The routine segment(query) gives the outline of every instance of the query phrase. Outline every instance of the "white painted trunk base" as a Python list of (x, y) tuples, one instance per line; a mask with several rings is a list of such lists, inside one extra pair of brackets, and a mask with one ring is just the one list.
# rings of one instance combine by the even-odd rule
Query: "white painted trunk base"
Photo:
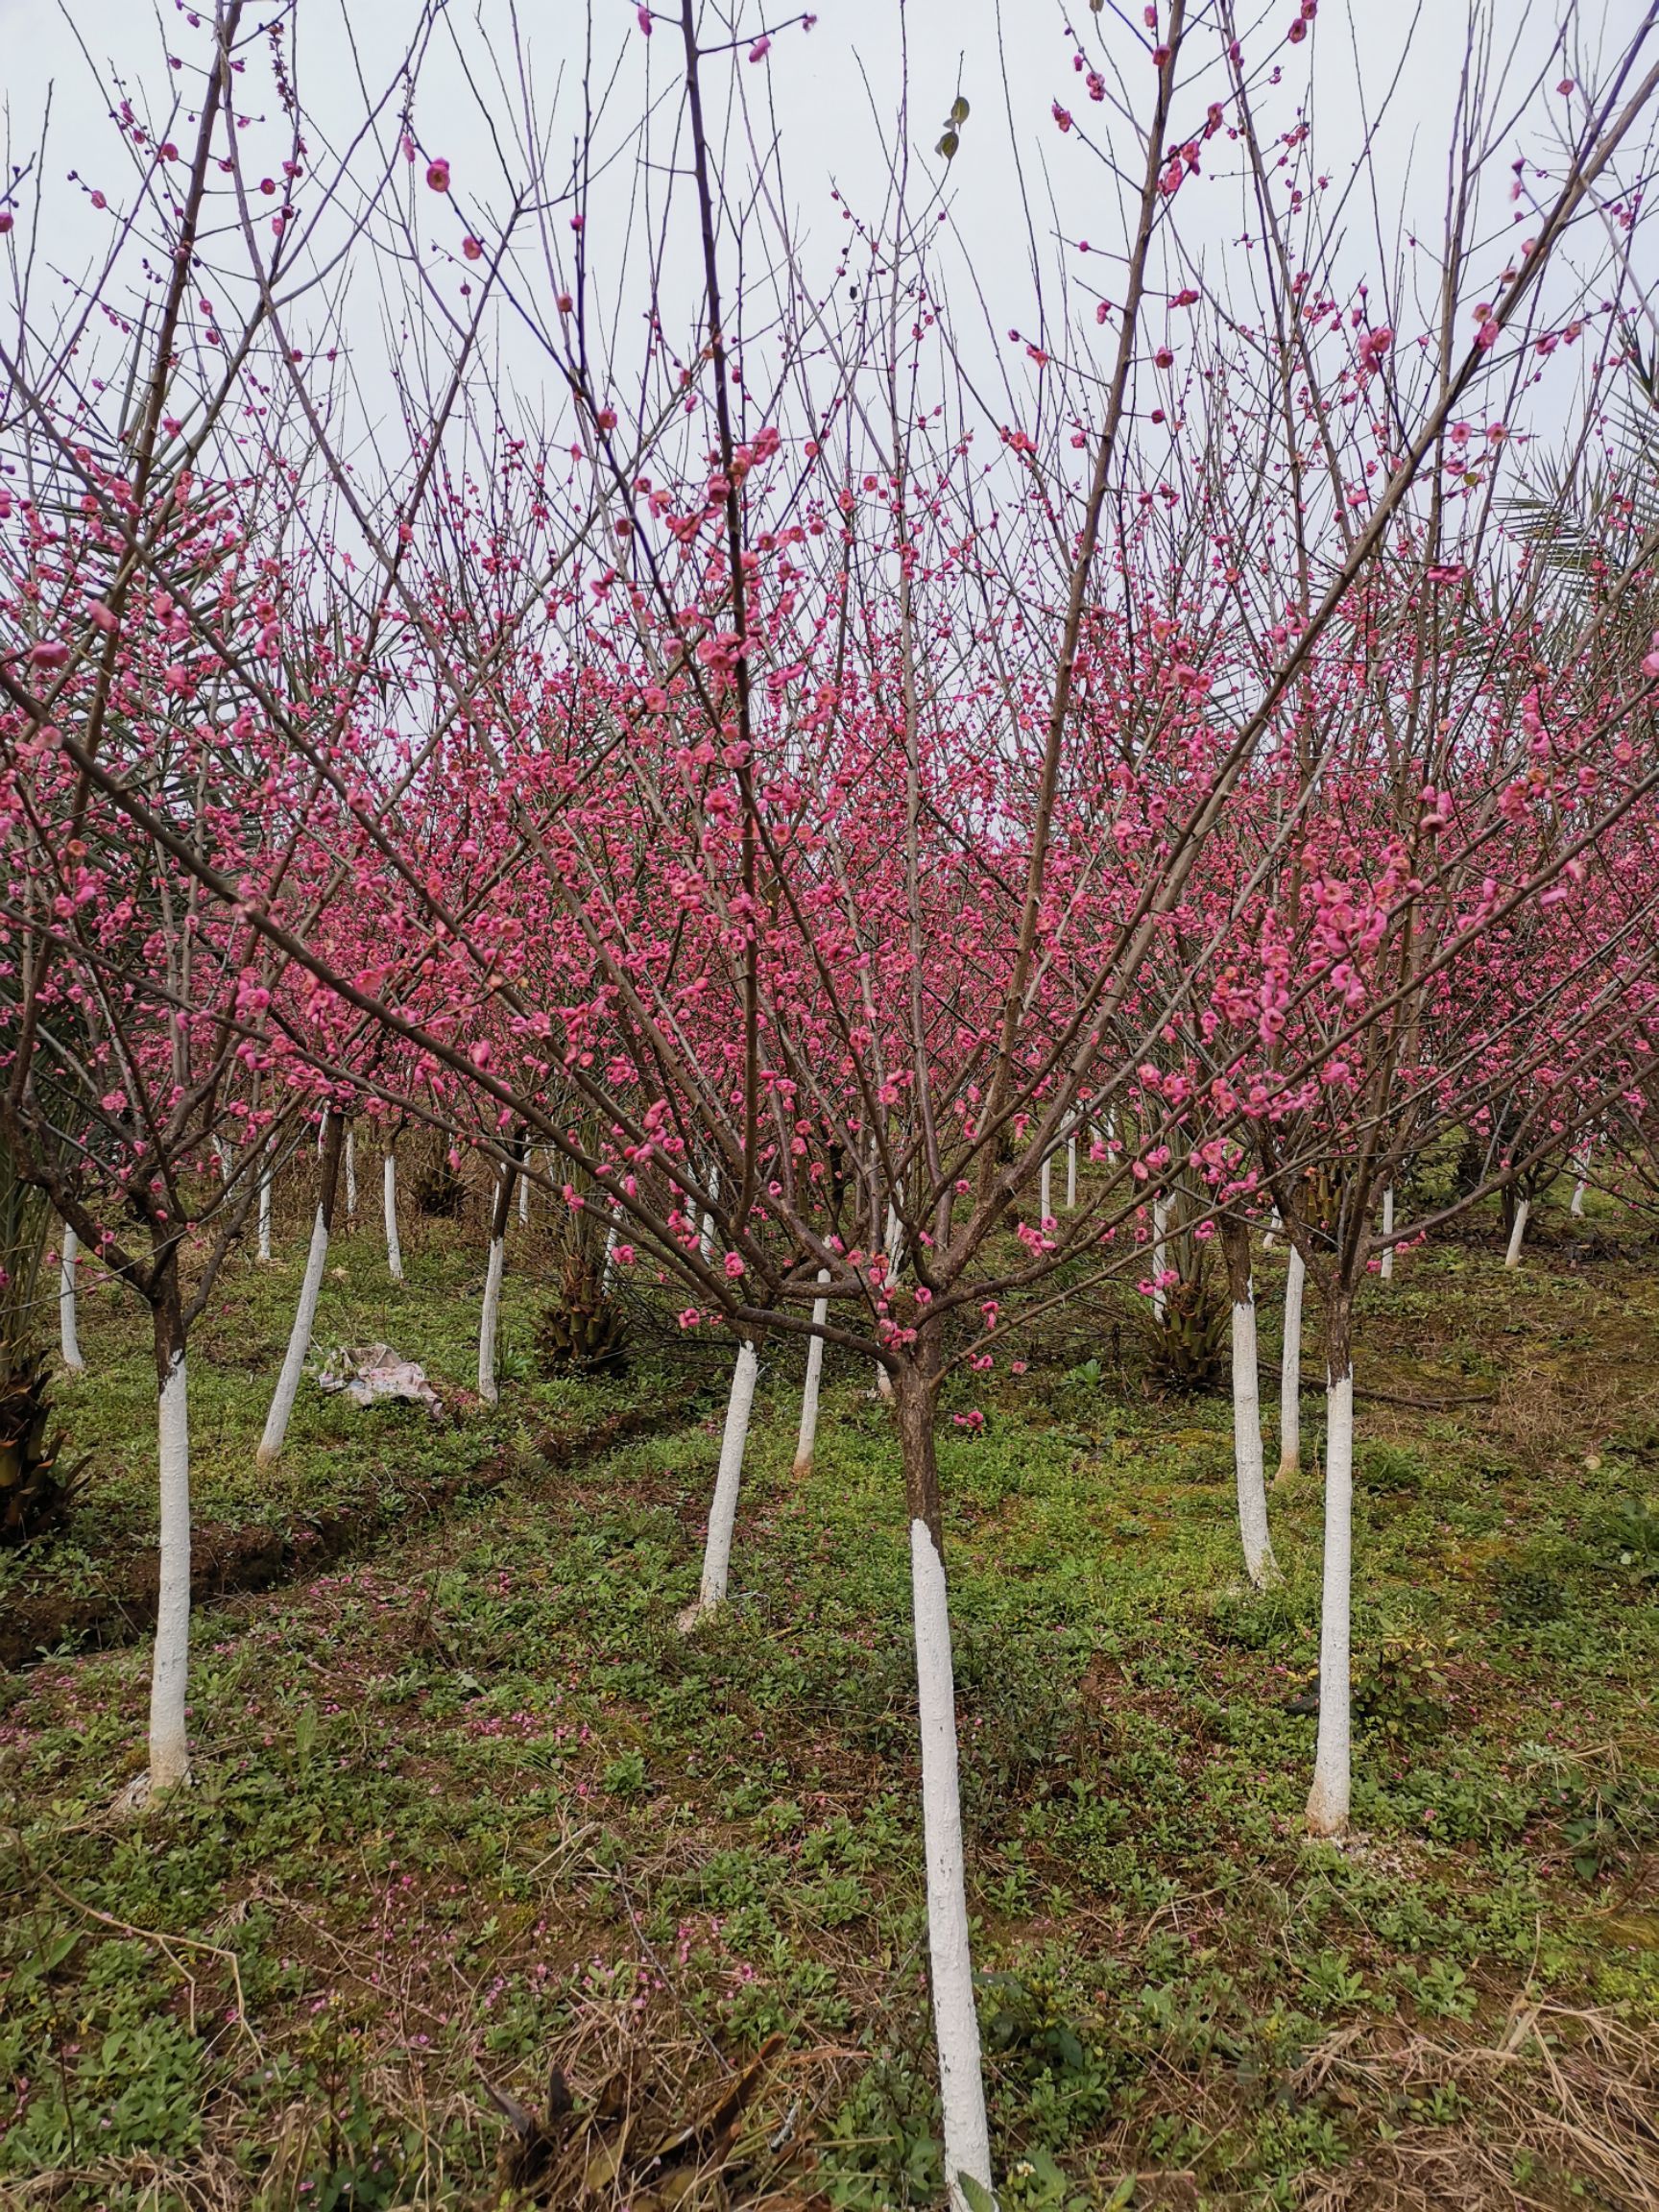
[(527, 1177), (520, 1175), (517, 1195), (518, 1217), (521, 1225), (527, 1225), (530, 1217), (530, 1185)]
[(1313, 1780), (1306, 1813), (1309, 1829), (1315, 1836), (1339, 1837), (1348, 1829), (1351, 1794), (1351, 1669), (1350, 1660), (1352, 1550), (1353, 1378), (1352, 1369), (1328, 1381), (1323, 1569), (1320, 1636), (1318, 1731)]
[[(883, 1251), (888, 1263), (887, 1279), (889, 1286), (895, 1281), (899, 1270), (899, 1258), (902, 1234), (902, 1222), (895, 1206), (890, 1203), (886, 1211), (883, 1243)], [(878, 1361), (876, 1366), (876, 1387), (878, 1398), (891, 1404), (894, 1397), (894, 1388), (891, 1377), (886, 1367)]]
[(389, 1271), (393, 1282), (403, 1283), (404, 1275), (397, 1219), (397, 1166), (396, 1155), (390, 1151), (385, 1154), (383, 1162), (383, 1212)]
[(698, 1620), (723, 1603), (727, 1597), (731, 1553), (746, 1440), (757, 1378), (758, 1357), (757, 1345), (747, 1338), (739, 1344), (733, 1369), (708, 1533), (698, 1599), (681, 1618), (681, 1629), (689, 1629)]
[(65, 1223), (62, 1233), (59, 1306), (61, 1359), (65, 1367), (75, 1373), (84, 1373), (85, 1363), (78, 1339), (77, 1262), (79, 1247), (77, 1233)]
[[(813, 1464), (824, 1346), (824, 1338), (815, 1333), (808, 1341), (798, 1440), (792, 1470), (797, 1477), (808, 1476)], [(814, 1304), (812, 1317), (813, 1331), (821, 1330), (827, 1321), (829, 1303), (828, 1298), (820, 1297)], [(830, 1281), (829, 1269), (819, 1271), (818, 1281), (822, 1284)]]
[(1074, 1209), (1076, 1204), (1077, 1177), (1077, 1140), (1074, 1133), (1068, 1138), (1067, 1158), (1067, 1193), (1066, 1202), (1068, 1210)]
[(1570, 1207), (1570, 1214), (1574, 1217), (1582, 1217), (1584, 1214), (1584, 1201), (1587, 1189), (1587, 1178), (1581, 1173), (1575, 1181), (1573, 1196)]
[(479, 1396), (488, 1404), (497, 1404), (498, 1394), (495, 1372), (500, 1293), (504, 1268), (505, 1238), (492, 1238), (481, 1311), (478, 1366)]
[[(1385, 1238), (1391, 1236), (1394, 1226), (1394, 1192), (1391, 1186), (1382, 1191), (1382, 1232)], [(1394, 1246), (1390, 1244), (1384, 1248), (1381, 1257), (1380, 1275), (1382, 1280), (1391, 1280), (1394, 1272)]]
[(348, 1217), (354, 1222), (357, 1214), (358, 1198), (355, 1165), (354, 1131), (348, 1130), (344, 1142), (345, 1197)]
[(256, 1456), (259, 1464), (270, 1465), (279, 1456), (306, 1358), (310, 1349), (315, 1317), (329, 1244), (329, 1234), (319, 1206), (288, 1346)]
[(1261, 1417), (1256, 1308), (1253, 1295), (1232, 1306), (1232, 1376), (1237, 1492), (1240, 1535), (1247, 1575), (1253, 1585), (1261, 1590), (1279, 1578), (1268, 1526)]
[(1301, 1253), (1294, 1245), (1290, 1246), (1286, 1286), (1280, 1403), (1280, 1459), (1276, 1480), (1289, 1481), (1300, 1466), (1300, 1382), (1302, 1321), (1306, 1268)]
[(257, 1251), (260, 1262), (269, 1262), (272, 1257), (272, 1171), (268, 1162), (261, 1169), (258, 1186), (257, 1202)]
[(1161, 1322), (1165, 1317), (1166, 1309), (1166, 1293), (1159, 1279), (1166, 1267), (1166, 1235), (1170, 1208), (1166, 1198), (1160, 1196), (1153, 1203), (1152, 1272), (1155, 1285), (1152, 1301), (1154, 1316)]
[(188, 1779), (186, 1707), (190, 1601), (190, 1520), (188, 1395), (185, 1355), (180, 1351), (158, 1391), (159, 1545), (157, 1615), (152, 1670), (149, 1731), (149, 1786), (152, 1791), (169, 1789)]
[(912, 1596), (918, 1687), (928, 1936), (933, 2009), (940, 2077), (946, 2175), (951, 2212), (970, 2212), (957, 2177), (964, 2175), (989, 2193), (993, 2187), (967, 1905), (950, 1623), (944, 1565), (926, 1522), (919, 1517), (911, 1522)]
[[(715, 1224), (712, 1213), (707, 1210), (702, 1216), (700, 1239), (701, 1256), (706, 1263), (711, 1263), (714, 1256), (715, 1246)], [(720, 1190), (720, 1179), (717, 1166), (709, 1170), (709, 1187), (710, 1199), (717, 1202)]]
[(1504, 1262), (1506, 1269), (1517, 1269), (1521, 1263), (1522, 1248), (1529, 1217), (1530, 1202), (1523, 1198), (1517, 1205)]
[(1045, 1156), (1040, 1172), (1039, 1213), (1041, 1225), (1046, 1225), (1052, 1216), (1051, 1185), (1051, 1162)]

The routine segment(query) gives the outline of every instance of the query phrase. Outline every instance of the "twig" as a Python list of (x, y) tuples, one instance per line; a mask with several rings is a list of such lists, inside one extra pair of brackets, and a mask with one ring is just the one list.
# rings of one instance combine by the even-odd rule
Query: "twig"
[(195, 2032), (195, 1980), (173, 1954), (174, 1943), (216, 1958), (228, 1963), (236, 1993), (236, 2022), (258, 2053), (260, 2044), (248, 2020), (238, 1959), (231, 1950), (201, 1938), (148, 1930), (105, 1912), (77, 1897), (43, 1870), (36, 1879), (74, 1910), (121, 1934), (158, 1946), (189, 1986), (191, 1994), (191, 2032)]

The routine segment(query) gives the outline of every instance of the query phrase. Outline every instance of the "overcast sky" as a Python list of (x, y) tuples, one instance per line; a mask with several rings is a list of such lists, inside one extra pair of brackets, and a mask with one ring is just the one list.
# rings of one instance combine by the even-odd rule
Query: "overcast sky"
[[(1074, 71), (1067, 11), (1045, 0), (820, 0), (810, 33), (751, 4), (738, 17), (744, 48), (767, 22), (779, 27), (762, 60), (710, 67), (721, 130), (733, 81), (755, 137), (778, 133), (784, 196), (815, 282), (827, 282), (843, 232), (834, 187), (861, 213), (879, 214), (888, 158), (907, 95), (913, 206), (925, 201), (944, 170), (933, 147), (958, 92), (973, 108), (947, 180), (955, 262), (951, 305), (986, 349), (1059, 312), (1077, 319), (1094, 292), (1113, 293), (1111, 255), (1125, 234), (1107, 166), (1082, 136), (1134, 167), (1134, 141)], [(1453, 110), (1469, 23), (1456, 0), (1322, 0), (1311, 38), (1288, 54), (1285, 83), (1259, 86), (1263, 115), (1283, 130), (1310, 92), (1318, 167), (1341, 194), (1371, 124), (1376, 153), (1370, 179), (1344, 207), (1344, 275), (1387, 283), (1399, 240), (1421, 235), (1420, 291), (1431, 299)], [(134, 103), (159, 120), (170, 86), (189, 99), (204, 42), (172, 3), (152, 12), (131, 0), (76, 0), (59, 12), (34, 0), (0, 0), (8, 127), (13, 162), (35, 145), (50, 93), (53, 130), (43, 171), (18, 193), (19, 224), (39, 191), (44, 253), (73, 276), (93, 263), (110, 221), (87, 197), (96, 184), (117, 207), (132, 186), (93, 67), (143, 93)], [(671, 153), (680, 45), (669, 20), (642, 38), (632, 0), (538, 0), (517, 12), (556, 176), (581, 132), (584, 77), (600, 112), (593, 141), (616, 160), (589, 188), (594, 257), (642, 188), (635, 126), (653, 96), (662, 101), (654, 156)], [(414, 121), (423, 154), (450, 160), (455, 193), (420, 210), (431, 245), (453, 254), (468, 221), (487, 228), (519, 176), (511, 0), (451, 8), (422, 61)], [(1605, 57), (1639, 21), (1637, 0), (1488, 0), (1472, 14), (1490, 55), (1495, 109), (1515, 120), (1497, 145), (1482, 206), (1494, 274), (1511, 249), (1510, 159), (1522, 151), (1549, 159), (1551, 135), (1573, 116), (1557, 80), (1596, 83)], [(377, 93), (392, 80), (421, 11), (407, 0), (298, 0), (289, 39), (306, 107), (342, 144), (362, 120), (364, 81)], [(1239, 264), (1240, 204), (1219, 143), (1181, 216), (1200, 281), (1222, 288)], [(1112, 67), (1142, 113), (1154, 73), (1141, 44), (1141, 9), (1096, 16), (1079, 0), (1073, 19), (1086, 54)], [(1247, 56), (1275, 47), (1296, 8), (1284, 0), (1252, 16), (1246, 0), (1238, 18)], [(1202, 126), (1205, 99), (1224, 89), (1215, 67), (1191, 84), (1173, 121), (1178, 135)], [(271, 159), (280, 152), (268, 79), (249, 65), (250, 107), (270, 116)], [(1062, 134), (1051, 112), (1056, 99), (1076, 114), (1077, 131)], [(457, 258), (443, 279), (457, 289), (472, 273)], [(533, 382), (541, 373), (532, 357), (515, 370)], [(170, 77), (169, 49), (190, 64)]]

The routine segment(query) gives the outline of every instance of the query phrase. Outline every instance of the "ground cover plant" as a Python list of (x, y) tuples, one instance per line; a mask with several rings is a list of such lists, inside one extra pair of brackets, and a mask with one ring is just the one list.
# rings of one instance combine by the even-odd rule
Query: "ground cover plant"
[[(733, 2080), (764, 2060), (729, 2138), (698, 2152), (685, 2202), (873, 2206), (936, 2202), (941, 2158), (927, 2033), (904, 1539), (890, 1417), (862, 1376), (831, 1373), (813, 1473), (792, 1473), (797, 1360), (786, 1353), (762, 1373), (737, 1586), (716, 1628), (687, 1641), (674, 1620), (695, 1585), (715, 1418), (513, 1486), (284, 1588), (221, 1600), (204, 1620), (193, 1700), (204, 1751), (186, 1802), (133, 1828), (108, 1812), (131, 1767), (143, 1651), (43, 1659), (7, 1693), (7, 2071), (15, 2087), (0, 2169), (17, 2202), (481, 2202), (511, 2133), (491, 2090), (534, 2108), (557, 2065), (591, 2124), (570, 2155), (597, 2202), (628, 2111), (640, 2155), (711, 2111)], [(1310, 1843), (1299, 1819), (1318, 1638), (1319, 1487), (1312, 1472), (1272, 1500), (1283, 1583), (1257, 1593), (1238, 1571), (1225, 1398), (1168, 1395), (1059, 1349), (943, 1439), (974, 1924), (998, 2164), (1012, 2203), (1643, 2203), (1653, 2189), (1659, 1961), (1651, 1901), (1659, 1835), (1653, 1285), (1649, 1246), (1581, 1258), (1553, 1244), (1519, 1278), (1494, 1252), (1425, 1251), (1370, 1294), (1357, 1483), (1367, 1561), (1355, 1680), (1363, 1769), (1348, 1844)], [(309, 1428), (293, 1452), (328, 1465), (327, 1439)]]

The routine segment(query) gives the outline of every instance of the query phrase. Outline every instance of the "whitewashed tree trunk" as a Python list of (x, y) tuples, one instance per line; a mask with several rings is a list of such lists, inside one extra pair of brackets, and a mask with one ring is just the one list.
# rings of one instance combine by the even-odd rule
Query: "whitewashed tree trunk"
[[(700, 1238), (700, 1251), (705, 1263), (711, 1263), (715, 1249), (715, 1222), (711, 1211), (705, 1211), (702, 1220)], [(711, 1166), (709, 1171), (709, 1188), (711, 1200), (718, 1202), (720, 1188), (719, 1166)]]
[(344, 1145), (345, 1189), (347, 1216), (349, 1221), (355, 1222), (358, 1207), (358, 1198), (355, 1163), (354, 1131), (348, 1128)]
[(965, 2176), (989, 2196), (993, 2186), (967, 1901), (948, 1589), (937, 1531), (939, 1501), (932, 1439), (932, 1395), (925, 1377), (906, 1370), (899, 1391), (899, 1418), (905, 1467), (906, 1503), (910, 1510), (913, 1623), (917, 1671), (930, 1979), (941, 2097), (945, 2169), (950, 2212), (972, 2212), (959, 2177)]
[(1302, 1325), (1306, 1266), (1301, 1253), (1294, 1244), (1290, 1245), (1286, 1285), (1280, 1402), (1280, 1459), (1275, 1480), (1279, 1483), (1290, 1482), (1298, 1471), (1300, 1462), (1300, 1379)]
[(493, 1405), (498, 1402), (499, 1393), (495, 1376), (495, 1361), (500, 1294), (504, 1267), (505, 1242), (504, 1238), (492, 1238), (481, 1311), (478, 1367), (478, 1391), (483, 1402)]
[(1227, 1214), (1221, 1220), (1221, 1238), (1231, 1292), (1231, 1358), (1237, 1498), (1241, 1543), (1249, 1580), (1261, 1590), (1279, 1578), (1268, 1526), (1261, 1417), (1257, 1317), (1250, 1265), (1250, 1233), (1246, 1221)]
[(478, 1366), (479, 1396), (486, 1404), (497, 1404), (496, 1360), (500, 1297), (504, 1271), (506, 1234), (512, 1207), (516, 1168), (511, 1160), (500, 1170), (492, 1216), (490, 1247), (480, 1321)]
[(1166, 1235), (1169, 1214), (1169, 1200), (1161, 1193), (1153, 1202), (1152, 1273), (1154, 1284), (1152, 1302), (1154, 1315), (1161, 1322), (1165, 1317), (1166, 1307), (1166, 1294), (1161, 1280), (1166, 1265)]
[[(824, 1337), (814, 1333), (808, 1340), (801, 1416), (793, 1471), (798, 1478), (810, 1475), (813, 1462), (824, 1347)], [(821, 1330), (828, 1319), (829, 1300), (821, 1296), (814, 1303), (812, 1320), (813, 1332)], [(817, 1277), (821, 1285), (829, 1282), (830, 1271), (822, 1268)]]
[(1351, 1664), (1350, 1660), (1352, 1551), (1353, 1376), (1344, 1332), (1333, 1358), (1340, 1360), (1340, 1371), (1328, 1375), (1323, 1569), (1320, 1638), (1318, 1730), (1313, 1781), (1306, 1812), (1309, 1830), (1316, 1836), (1339, 1837), (1347, 1832), (1351, 1798)]
[(1575, 1182), (1570, 1208), (1571, 1217), (1581, 1218), (1584, 1214), (1588, 1180), (1593, 1155), (1593, 1143), (1587, 1142), (1575, 1164)]
[(1262, 1245), (1263, 1252), (1271, 1252), (1275, 1247), (1277, 1238), (1282, 1228), (1281, 1216), (1276, 1209), (1271, 1213), (1268, 1225), (1263, 1237)]
[(229, 1157), (228, 1148), (224, 1139), (216, 1135), (210, 1140), (222, 1186), (228, 1184), (229, 1177)]
[(608, 1225), (604, 1248), (601, 1281), (601, 1292), (609, 1291), (613, 1271), (614, 1254), (618, 1238), (618, 1225), (614, 1216)]
[(329, 1115), (322, 1169), (320, 1197), (305, 1268), (287, 1350), (256, 1455), (260, 1465), (272, 1465), (280, 1455), (311, 1341), (329, 1244), (343, 1139), (342, 1125), (336, 1116)]
[(187, 1359), (179, 1305), (176, 1255), (155, 1314), (157, 1377), (157, 1423), (159, 1495), (158, 1595), (150, 1697), (148, 1790), (164, 1791), (183, 1783), (188, 1775), (186, 1711), (191, 1589), (191, 1529)]
[(1523, 1244), (1529, 1217), (1530, 1202), (1523, 1197), (1517, 1203), (1504, 1263), (1506, 1268), (1515, 1269), (1520, 1267)]
[(84, 1373), (85, 1363), (78, 1339), (77, 1262), (79, 1247), (76, 1231), (65, 1222), (62, 1230), (59, 1303), (60, 1354), (64, 1366), (73, 1373)]
[(529, 1220), (530, 1207), (530, 1179), (526, 1176), (521, 1176), (518, 1185), (517, 1209), (520, 1225), (527, 1225)]
[[(902, 1237), (902, 1225), (897, 1208), (890, 1202), (886, 1211), (883, 1249), (887, 1262), (887, 1281), (890, 1286), (898, 1274), (898, 1262)], [(892, 1378), (886, 1366), (878, 1361), (876, 1366), (876, 1386), (878, 1394), (883, 1401), (891, 1403), (894, 1395)]]
[[(1382, 1233), (1384, 1238), (1391, 1237), (1394, 1226), (1395, 1205), (1393, 1187), (1384, 1188), (1382, 1198)], [(1385, 1246), (1381, 1256), (1380, 1274), (1382, 1280), (1391, 1280), (1394, 1272), (1394, 1246), (1390, 1243)]]
[(259, 1261), (268, 1262), (272, 1257), (272, 1216), (273, 1170), (268, 1146), (262, 1151), (257, 1196), (257, 1250)]
[(683, 1631), (726, 1601), (731, 1553), (746, 1440), (757, 1378), (758, 1353), (757, 1344), (747, 1337), (740, 1342), (734, 1363), (706, 1544), (705, 1557), (698, 1598), (680, 1619)]
[(1256, 1310), (1253, 1295), (1232, 1308), (1232, 1351), (1236, 1471), (1241, 1540), (1248, 1577), (1257, 1588), (1264, 1588), (1279, 1577), (1268, 1528), (1259, 1388)]
[(1074, 1209), (1076, 1204), (1077, 1179), (1077, 1139), (1074, 1129), (1068, 1139), (1067, 1151), (1067, 1190), (1066, 1204), (1069, 1211)]
[(389, 1143), (383, 1157), (383, 1211), (389, 1272), (393, 1282), (403, 1283), (404, 1275), (398, 1226), (397, 1208), (397, 1156), (394, 1146)]
[(1051, 1183), (1051, 1160), (1046, 1154), (1040, 1169), (1039, 1214), (1040, 1225), (1046, 1223), (1052, 1216)]

